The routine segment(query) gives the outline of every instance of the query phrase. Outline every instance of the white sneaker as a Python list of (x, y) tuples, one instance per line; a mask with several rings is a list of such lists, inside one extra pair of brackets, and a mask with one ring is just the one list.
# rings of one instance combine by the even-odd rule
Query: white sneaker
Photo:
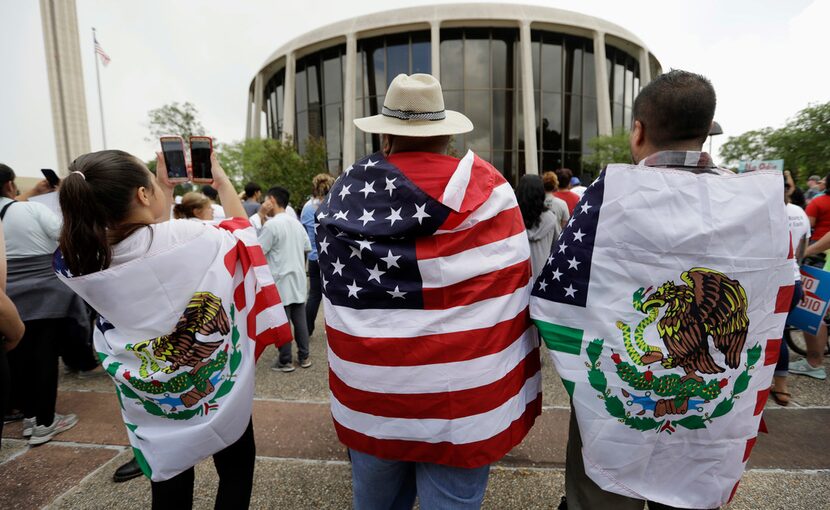
[(820, 380), (825, 380), (827, 377), (826, 371), (823, 366), (817, 367), (812, 367), (807, 361), (805, 357), (789, 364), (789, 372), (798, 375), (803, 375)]
[(35, 425), (30, 439), (29, 444), (33, 446), (43, 444), (50, 441), (56, 435), (70, 429), (76, 425), (78, 421), (77, 415), (72, 414), (64, 415), (60, 415), (56, 413), (52, 424), (48, 426), (40, 425)]
[(23, 418), (23, 430), (22, 434), (24, 438), (28, 438), (32, 436), (33, 430), (36, 424), (36, 418)]

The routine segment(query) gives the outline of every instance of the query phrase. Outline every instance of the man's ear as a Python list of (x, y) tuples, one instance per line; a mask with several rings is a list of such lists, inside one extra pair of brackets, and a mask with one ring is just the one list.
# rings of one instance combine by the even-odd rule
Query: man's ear
[(382, 152), (384, 156), (389, 156), (392, 146), (392, 137), (387, 134), (381, 134), (381, 146)]

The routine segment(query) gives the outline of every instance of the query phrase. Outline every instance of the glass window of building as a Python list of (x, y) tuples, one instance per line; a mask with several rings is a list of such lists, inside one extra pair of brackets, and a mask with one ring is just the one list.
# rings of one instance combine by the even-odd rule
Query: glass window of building
[(284, 69), (279, 71), (270, 79), (265, 88), (266, 108), (266, 130), (269, 137), (277, 139), (281, 138), (283, 130), (284, 104), (284, 90), (285, 72)]
[(534, 68), (534, 93), (536, 105), (537, 142), (540, 173), (565, 166), (571, 169), (576, 176), (582, 173), (582, 154), (588, 150), (587, 142), (598, 134), (595, 64), (594, 66), (593, 40), (580, 37), (533, 30), (531, 34), (532, 63)]
[[(357, 50), (356, 93), (355, 118), (380, 114), (387, 87), (398, 74), (431, 73), (430, 31), (415, 31), (402, 34), (397, 34), (359, 40)], [(356, 129), (355, 136), (355, 155), (358, 159), (381, 149), (379, 136), (368, 134)]]
[(296, 65), (295, 96), (296, 121), (294, 139), (299, 152), (304, 154), (310, 139), (319, 139), (324, 140), (327, 156), (328, 168), (330, 172), (337, 173), (342, 169), (343, 111), (343, 64), (345, 52), (345, 45), (340, 45), (307, 56), (298, 60)]
[(446, 108), (462, 112), (472, 121), (474, 128), (473, 132), (454, 136), (451, 149), (453, 154), (459, 157), (463, 156), (467, 149), (472, 149), (481, 157), (491, 162), (512, 184), (516, 184), (524, 164), (523, 158), (520, 154), (524, 144), (522, 139), (520, 89), (517, 85), (520, 74), (518, 66), (519, 56), (518, 30), (495, 28), (467, 28), (463, 29), (442, 29), (440, 33), (441, 79)]
[(631, 114), (634, 100), (639, 91), (640, 85), (640, 77), (639, 60), (628, 53), (612, 46), (606, 45), (607, 68), (609, 75), (609, 95), (611, 103), (612, 126), (615, 131), (620, 129), (629, 130), (631, 123)]

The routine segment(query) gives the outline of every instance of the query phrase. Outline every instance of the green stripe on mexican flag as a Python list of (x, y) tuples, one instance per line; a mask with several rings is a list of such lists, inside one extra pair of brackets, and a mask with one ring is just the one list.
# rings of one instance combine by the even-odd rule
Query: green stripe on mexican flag
[(583, 330), (562, 325), (551, 323), (536, 319), (533, 321), (538, 329), (547, 347), (551, 350), (569, 354), (580, 355), (583, 339)]

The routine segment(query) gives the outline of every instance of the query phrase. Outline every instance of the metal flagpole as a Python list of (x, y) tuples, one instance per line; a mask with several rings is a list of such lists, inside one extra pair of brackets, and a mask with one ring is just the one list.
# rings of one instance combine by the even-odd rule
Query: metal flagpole
[(101, 120), (102, 137), (103, 145), (103, 149), (107, 148), (105, 129), (103, 105), (102, 100), (100, 79), (99, 64), (99, 57), (97, 49), (97, 41), (95, 27), (92, 28), (93, 33), (94, 47), (94, 57), (96, 66), (96, 75), (98, 90), (99, 108)]

